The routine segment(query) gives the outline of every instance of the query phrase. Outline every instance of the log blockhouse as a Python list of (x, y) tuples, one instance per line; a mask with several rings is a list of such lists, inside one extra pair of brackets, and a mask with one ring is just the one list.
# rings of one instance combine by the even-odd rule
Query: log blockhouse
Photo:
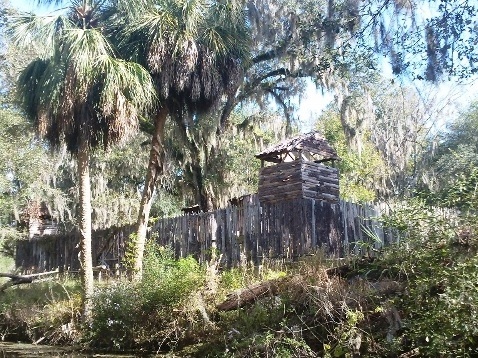
[[(261, 161), (261, 169), (259, 175), (259, 184), (258, 193), (260, 202), (269, 203), (305, 198), (326, 201), (332, 203), (337, 203), (339, 199), (339, 181), (338, 170), (332, 166), (335, 160), (340, 160), (336, 152), (319, 132), (313, 132), (289, 139), (256, 155)], [(273, 163), (273, 165), (265, 166), (265, 162)]]

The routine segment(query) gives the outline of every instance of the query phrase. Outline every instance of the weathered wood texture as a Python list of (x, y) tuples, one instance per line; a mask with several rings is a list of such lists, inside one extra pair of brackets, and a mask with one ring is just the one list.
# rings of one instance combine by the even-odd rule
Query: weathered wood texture
[[(74, 232), (63, 235), (54, 235), (35, 238), (18, 242), (16, 249), (15, 263), (17, 268), (22, 268), (23, 273), (31, 273), (48, 271), (57, 269), (61, 272), (68, 271), (79, 271), (80, 267), (79, 258), (79, 244), (80, 236), (78, 232)], [(92, 248), (93, 266), (104, 265), (111, 269), (117, 268), (124, 254), (128, 237), (134, 230), (133, 226), (126, 226), (119, 228), (114, 227), (106, 230), (98, 230), (93, 233), (92, 242)]]
[[(396, 235), (392, 235), (391, 230), (382, 227), (376, 219), (386, 208), (386, 206), (364, 206), (342, 201), (335, 203), (309, 199), (299, 199), (273, 203), (260, 203), (256, 194), (241, 198), (241, 205), (234, 205), (212, 212), (187, 215), (159, 220), (151, 229), (149, 235), (160, 244), (171, 248), (177, 257), (192, 255), (201, 262), (209, 261), (213, 251), (222, 254), (221, 265), (228, 267), (240, 266), (248, 262), (259, 264), (266, 258), (273, 259), (295, 260), (300, 256), (323, 250), (330, 256), (340, 257), (353, 253), (371, 253), (373, 248), (379, 249), (383, 243), (388, 244), (398, 239)], [(28, 272), (37, 272), (57, 269), (62, 270), (78, 270), (78, 235), (72, 234), (68, 236), (53, 236), (18, 243), (16, 265)], [(93, 237), (93, 265), (106, 265), (112, 270), (118, 267), (124, 255), (126, 241), (133, 228), (128, 227), (94, 232)], [(367, 232), (373, 232), (378, 239), (373, 241), (367, 236)]]
[(297, 157), (297, 155), (305, 154), (307, 155), (318, 156), (321, 161), (331, 161), (339, 159), (336, 151), (332, 148), (323, 135), (316, 131), (309, 133), (300, 135), (286, 140), (278, 144), (272, 146), (257, 154), (256, 158), (266, 161), (277, 163), (282, 162), (286, 154), (293, 154), (293, 157)]
[(322, 164), (299, 159), (291, 162), (285, 162), (272, 166), (261, 168), (259, 178), (258, 193), (260, 201), (264, 203), (274, 203), (289, 200), (305, 198), (319, 200), (323, 200), (332, 203), (337, 203), (339, 199), (339, 177), (337, 168), (328, 167)]

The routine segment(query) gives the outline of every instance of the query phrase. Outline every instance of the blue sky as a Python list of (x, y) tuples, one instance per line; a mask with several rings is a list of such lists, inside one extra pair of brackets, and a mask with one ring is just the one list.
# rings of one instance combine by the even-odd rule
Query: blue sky
[(16, 8), (22, 11), (29, 12), (34, 12), (40, 14), (45, 14), (49, 12), (55, 8), (54, 6), (46, 7), (48, 6), (38, 6), (36, 1), (34, 0), (10, 0), (11, 5)]

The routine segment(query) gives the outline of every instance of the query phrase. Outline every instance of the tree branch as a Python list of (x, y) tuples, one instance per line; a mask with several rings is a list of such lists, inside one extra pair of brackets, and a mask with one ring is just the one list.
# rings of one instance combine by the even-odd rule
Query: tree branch
[(292, 119), (290, 115), (290, 111), (289, 108), (282, 98), (281, 98), (279, 94), (275, 93), (272, 88), (270, 88), (265, 91), (271, 94), (278, 104), (282, 107), (284, 114), (286, 118), (286, 135), (290, 135), (292, 132)]
[(277, 47), (259, 55), (258, 55), (252, 59), (252, 63), (255, 64), (271, 60), (280, 56), (286, 49), (290, 42), (291, 41), (283, 41), (285, 42), (281, 45)]
[[(272, 70), (253, 80), (244, 86), (244, 90), (237, 96), (228, 96), (227, 100), (222, 111), (219, 125), (216, 134), (222, 134), (227, 126), (228, 118), (236, 106), (243, 101), (252, 95), (259, 86), (267, 79), (279, 76), (284, 76), (284, 78), (296, 78), (307, 77), (310, 75), (301, 69), (293, 72), (286, 68), (277, 68), (279, 69)], [(289, 87), (268, 85), (264, 86), (263, 91), (270, 93), (270, 91), (274, 88), (278, 90), (287, 91)]]

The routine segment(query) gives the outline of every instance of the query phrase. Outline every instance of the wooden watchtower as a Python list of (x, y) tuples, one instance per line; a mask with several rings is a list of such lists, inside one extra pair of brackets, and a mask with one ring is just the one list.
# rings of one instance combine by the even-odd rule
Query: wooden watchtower
[[(340, 160), (336, 152), (319, 132), (306, 133), (272, 146), (255, 156), (261, 160), (258, 194), (260, 202), (269, 203), (304, 198), (327, 201), (333, 203), (337, 202), (339, 198), (339, 181), (338, 170), (331, 166), (335, 160)], [(265, 162), (275, 163), (275, 165), (265, 166)]]

